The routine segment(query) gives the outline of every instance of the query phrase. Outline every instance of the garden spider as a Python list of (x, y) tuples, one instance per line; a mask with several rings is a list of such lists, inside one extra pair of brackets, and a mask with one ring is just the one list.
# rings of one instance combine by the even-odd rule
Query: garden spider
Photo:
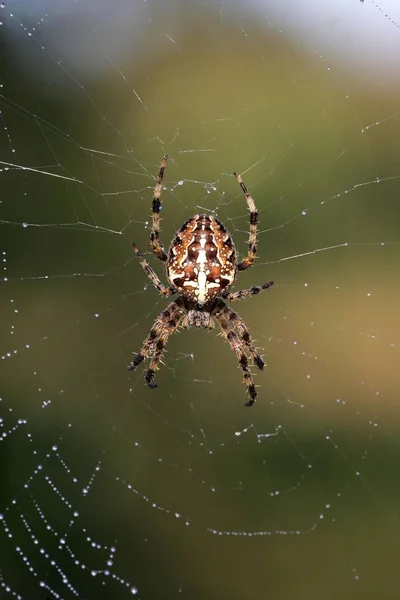
[(258, 214), (255, 204), (240, 175), (233, 173), (246, 198), (250, 214), (250, 229), (247, 256), (238, 262), (237, 253), (231, 237), (223, 225), (213, 216), (205, 214), (196, 214), (184, 223), (177, 233), (167, 254), (159, 238), (162, 181), (168, 158), (167, 154), (162, 161), (154, 190), (151, 237), (152, 249), (157, 258), (166, 263), (166, 274), (171, 285), (165, 286), (134, 243), (133, 249), (142, 267), (155, 287), (161, 295), (168, 297), (176, 293), (180, 294), (156, 319), (140, 350), (128, 367), (129, 372), (133, 370), (150, 356), (150, 364), (145, 374), (145, 381), (150, 388), (158, 387), (154, 380), (155, 372), (159, 367), (168, 338), (179, 327), (213, 328), (216, 320), (220, 327), (222, 335), (228, 342), (235, 353), (243, 373), (243, 378), (250, 399), (244, 404), (251, 407), (256, 400), (257, 393), (248, 364), (247, 351), (256, 367), (262, 371), (265, 363), (258, 352), (243, 319), (225, 303), (257, 294), (273, 285), (273, 281), (234, 292), (229, 291), (236, 279), (238, 271), (243, 271), (252, 266), (256, 256), (256, 241)]

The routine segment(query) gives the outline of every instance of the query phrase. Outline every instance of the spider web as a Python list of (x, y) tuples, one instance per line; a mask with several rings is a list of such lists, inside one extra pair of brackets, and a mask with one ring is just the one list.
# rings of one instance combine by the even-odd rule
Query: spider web
[[(0, 598), (36, 599), (177, 598), (395, 598), (398, 588), (397, 548), (400, 540), (398, 471), (400, 467), (398, 412), (400, 327), (398, 318), (400, 246), (398, 203), (400, 119), (396, 68), (400, 39), (400, 15), (394, 2), (248, 4), (216, 2), (84, 2), (79, 1), (1, 3), (0, 144), (1, 359), (1, 414)], [(260, 212), (256, 266), (239, 276), (236, 289), (275, 280), (275, 288), (235, 306), (265, 354), (267, 370), (255, 376), (260, 401), (249, 410), (236, 358), (216, 332), (186, 331), (170, 338), (156, 391), (145, 388), (142, 368), (129, 375), (125, 369), (166, 302), (156, 293), (132, 254), (131, 243), (134, 239), (161, 277), (164, 267), (150, 254), (151, 200), (155, 177), (164, 152), (170, 156), (163, 184), (162, 239), (167, 246), (175, 230), (196, 211), (216, 214), (233, 235), (242, 256), (246, 249), (249, 211), (232, 172), (241, 172)]]

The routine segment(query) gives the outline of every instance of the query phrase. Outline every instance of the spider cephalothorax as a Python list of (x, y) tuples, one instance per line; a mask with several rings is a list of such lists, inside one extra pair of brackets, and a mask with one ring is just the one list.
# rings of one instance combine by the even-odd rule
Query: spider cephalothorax
[(151, 355), (151, 362), (146, 372), (145, 379), (149, 387), (157, 387), (154, 381), (155, 370), (159, 368), (165, 346), (169, 336), (179, 327), (213, 328), (216, 320), (223, 335), (234, 351), (241, 367), (250, 399), (245, 406), (250, 406), (255, 402), (257, 394), (248, 363), (246, 350), (259, 370), (264, 369), (264, 362), (257, 350), (241, 317), (226, 304), (225, 300), (232, 301), (256, 294), (270, 287), (272, 282), (231, 293), (230, 288), (236, 279), (237, 272), (245, 270), (253, 264), (256, 253), (256, 238), (258, 219), (258, 213), (255, 204), (239, 174), (234, 174), (246, 198), (250, 212), (250, 230), (247, 256), (238, 263), (236, 250), (230, 235), (223, 225), (213, 216), (205, 214), (195, 215), (183, 224), (176, 235), (167, 254), (159, 239), (159, 215), (162, 205), (160, 198), (163, 176), (168, 157), (165, 156), (161, 165), (154, 191), (151, 239), (154, 254), (166, 264), (167, 276), (171, 284), (168, 288), (160, 280), (134, 243), (133, 248), (143, 268), (158, 291), (165, 296), (180, 294), (157, 318), (141, 349), (129, 366), (128, 370), (133, 370)]

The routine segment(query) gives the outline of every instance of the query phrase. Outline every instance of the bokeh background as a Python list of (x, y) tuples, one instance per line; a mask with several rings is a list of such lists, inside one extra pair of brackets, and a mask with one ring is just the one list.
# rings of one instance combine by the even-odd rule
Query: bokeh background
[[(5, 2), (0, 9), (0, 251), (2, 256), (0, 398), (0, 597), (30, 599), (219, 598), (241, 599), (398, 598), (400, 428), (399, 424), (400, 180), (399, 12), (395, 2), (276, 3), (256, 2), (61, 2)], [(151, 201), (155, 177), (164, 153), (170, 156), (163, 184), (162, 239), (167, 246), (176, 230), (191, 215), (202, 211), (217, 215), (231, 232), (240, 252), (246, 252), (249, 213), (232, 171), (240, 171), (260, 210), (258, 262), (238, 279), (236, 290), (274, 279), (274, 289), (236, 305), (266, 356), (267, 370), (255, 375), (260, 401), (251, 409), (244, 407), (245, 391), (234, 355), (216, 332), (185, 331), (171, 337), (156, 391), (145, 388), (142, 368), (129, 375), (125, 369), (166, 301), (156, 294), (131, 252), (134, 239), (162, 278), (163, 266), (150, 254)]]

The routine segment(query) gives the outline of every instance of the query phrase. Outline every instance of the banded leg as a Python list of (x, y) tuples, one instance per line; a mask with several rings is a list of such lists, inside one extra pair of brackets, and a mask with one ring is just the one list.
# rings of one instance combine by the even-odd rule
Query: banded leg
[(221, 312), (236, 330), (240, 337), (240, 339), (245, 345), (249, 352), (255, 366), (260, 370), (264, 370), (265, 363), (256, 348), (248, 330), (242, 318), (231, 308), (224, 303), (220, 309)]
[(257, 247), (256, 242), (258, 219), (258, 212), (254, 201), (242, 179), (241, 174), (233, 173), (240, 186), (246, 198), (249, 210), (250, 210), (250, 228), (248, 244), (248, 255), (238, 263), (238, 271), (243, 271), (251, 267), (255, 260)]
[(160, 222), (159, 214), (162, 208), (162, 202), (160, 198), (162, 189), (162, 180), (169, 155), (165, 155), (161, 164), (157, 178), (153, 196), (152, 211), (152, 230), (150, 235), (153, 251), (157, 258), (164, 262), (167, 260), (167, 255), (159, 238)]
[(247, 387), (247, 391), (250, 398), (244, 405), (250, 407), (256, 402), (257, 393), (248, 364), (248, 360), (245, 354), (241, 343), (237, 335), (222, 312), (220, 312), (213, 315), (219, 324), (223, 335), (230, 345), (231, 349), (235, 352), (241, 368), (243, 372), (243, 381)]
[(171, 286), (168, 287), (163, 284), (155, 272), (147, 261), (144, 257), (134, 242), (132, 247), (138, 259), (140, 264), (155, 287), (159, 293), (167, 297), (170, 296), (176, 292), (175, 288)]
[(258, 286), (252, 286), (251, 288), (235, 291), (237, 292), (225, 292), (221, 295), (225, 300), (230, 301), (241, 300), (247, 297), (247, 296), (256, 295), (265, 290), (270, 288), (275, 282), (271, 281)]
[(145, 380), (148, 386), (152, 388), (158, 387), (154, 380), (154, 375), (162, 358), (164, 349), (169, 337), (177, 328), (183, 316), (183, 312), (180, 306), (177, 302), (173, 301), (157, 318), (141, 348), (134, 359), (127, 367), (130, 372), (138, 366), (152, 354), (152, 358), (149, 367), (146, 372), (145, 376)]

